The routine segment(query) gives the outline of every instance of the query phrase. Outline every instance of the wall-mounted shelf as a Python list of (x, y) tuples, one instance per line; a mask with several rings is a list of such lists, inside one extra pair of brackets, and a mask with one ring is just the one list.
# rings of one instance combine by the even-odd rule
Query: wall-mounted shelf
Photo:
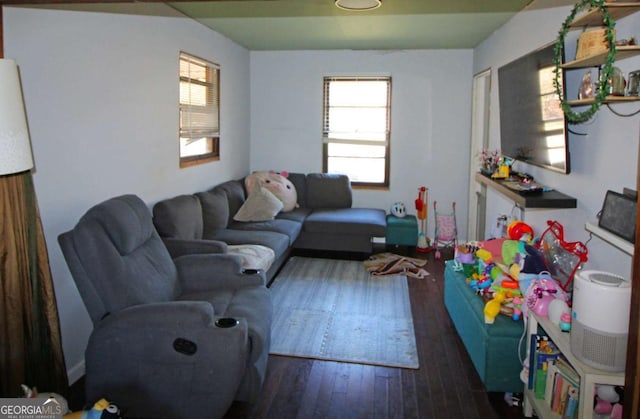
[(585, 229), (589, 232), (593, 234), (612, 245), (626, 253), (632, 256), (634, 255), (634, 245), (618, 236), (607, 231), (599, 227), (595, 224), (587, 222), (585, 225)]
[[(640, 96), (615, 96), (609, 95), (611, 96), (606, 96), (605, 103), (626, 103), (631, 102), (640, 101)], [(586, 98), (584, 99), (578, 99), (568, 100), (567, 103), (571, 106), (579, 106), (590, 105), (596, 102), (594, 98)]]
[[(640, 2), (606, 2), (604, 5), (610, 17), (615, 21), (640, 11)], [(609, 50), (587, 57), (563, 63), (560, 67), (564, 70), (574, 70), (582, 68), (594, 67), (598, 67), (606, 63)], [(603, 17), (599, 8), (592, 8), (587, 12), (573, 20), (569, 26), (573, 29), (583, 29), (589, 27), (599, 27), (604, 26)], [(622, 46), (616, 46), (616, 52), (614, 62), (627, 58), (640, 55), (640, 45), (624, 45)], [(603, 103), (624, 103), (640, 101), (640, 96), (607, 96)], [(570, 106), (580, 106), (591, 105), (595, 103), (595, 98), (589, 98), (585, 99), (572, 99), (565, 102)]]
[(532, 194), (523, 195), (505, 186), (505, 182), (487, 177), (477, 172), (475, 180), (495, 190), (510, 199), (522, 209), (533, 208), (559, 209), (566, 208), (577, 208), (577, 200), (574, 198), (554, 190)]
[[(608, 51), (604, 51), (604, 52), (596, 54), (580, 59), (567, 62), (560, 66), (564, 69), (575, 69), (591, 67), (595, 67), (605, 63)], [(623, 46), (616, 46), (615, 60), (619, 60), (635, 56), (640, 54), (640, 45), (625, 45)]]
[[(632, 14), (640, 10), (640, 3), (636, 2), (618, 2), (614, 3), (604, 3), (611, 18), (617, 20)], [(570, 26), (574, 28), (581, 28), (587, 26), (602, 26), (604, 25), (601, 13), (598, 9), (593, 9), (580, 16), (573, 21)]]

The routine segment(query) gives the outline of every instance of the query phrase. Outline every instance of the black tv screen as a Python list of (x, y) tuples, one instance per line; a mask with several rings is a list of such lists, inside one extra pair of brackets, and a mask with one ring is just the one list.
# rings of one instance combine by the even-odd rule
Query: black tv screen
[(554, 84), (555, 71), (553, 43), (515, 60), (498, 69), (500, 124), (501, 150), (502, 154), (516, 160), (563, 173), (570, 173), (570, 164), (566, 122)]

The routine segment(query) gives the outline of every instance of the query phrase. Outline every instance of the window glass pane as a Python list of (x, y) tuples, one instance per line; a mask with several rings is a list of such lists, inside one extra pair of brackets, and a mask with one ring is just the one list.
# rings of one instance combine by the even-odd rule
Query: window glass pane
[(363, 80), (359, 81), (332, 81), (329, 90), (329, 106), (358, 106), (369, 107), (374, 106), (383, 107), (387, 107), (387, 87), (388, 83), (385, 81), (376, 81)]
[(376, 146), (345, 144), (328, 144), (328, 172), (347, 174), (352, 182), (382, 183), (385, 179), (385, 167), (386, 147), (382, 146)]
[(329, 157), (328, 162), (328, 173), (338, 173), (347, 174), (351, 182), (383, 183), (385, 180), (384, 172), (385, 166), (385, 158), (376, 159), (372, 158), (358, 158), (336, 157)]
[(180, 153), (181, 157), (189, 157), (204, 154), (209, 154), (213, 152), (213, 142), (212, 138), (180, 138)]
[(387, 120), (386, 116), (387, 112), (386, 108), (331, 108), (329, 111), (329, 128), (328, 133), (329, 138), (378, 140), (385, 141), (386, 137)]
[(179, 63), (179, 120), (180, 158), (187, 158), (190, 162), (198, 160), (198, 155), (205, 159), (219, 156), (219, 70), (217, 65), (181, 52)]
[[(348, 175), (352, 182), (388, 185), (389, 159), (388, 155), (390, 135), (389, 125), (390, 119), (390, 97), (391, 79), (387, 77), (326, 77), (324, 80), (323, 139), (325, 143), (323, 160), (325, 165), (323, 169), (328, 172), (344, 173)], [(373, 145), (378, 142), (382, 145)]]

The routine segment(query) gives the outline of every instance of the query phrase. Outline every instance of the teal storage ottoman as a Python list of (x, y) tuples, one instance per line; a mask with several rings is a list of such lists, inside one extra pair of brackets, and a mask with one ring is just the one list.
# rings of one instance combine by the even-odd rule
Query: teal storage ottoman
[(444, 297), (445, 305), (452, 321), (487, 391), (494, 392), (523, 392), (524, 384), (519, 377), (522, 369), (520, 357), (524, 358), (527, 344), (519, 345), (524, 329), (522, 320), (516, 321), (504, 315), (497, 315), (494, 324), (484, 324), (484, 303), (481, 297), (477, 295), (467, 283), (464, 273), (453, 270), (453, 260), (445, 261), (446, 266), (445, 271)]
[(386, 218), (387, 225), (386, 230), (386, 244), (410, 246), (416, 246), (418, 238), (418, 224), (415, 216), (411, 215), (407, 215), (403, 218), (399, 218), (389, 214)]

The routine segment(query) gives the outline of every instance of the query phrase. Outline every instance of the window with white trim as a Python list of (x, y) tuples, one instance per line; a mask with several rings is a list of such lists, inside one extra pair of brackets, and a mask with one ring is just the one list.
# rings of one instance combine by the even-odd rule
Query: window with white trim
[(342, 173), (348, 175), (353, 185), (370, 186), (389, 186), (391, 90), (391, 77), (324, 77), (323, 125), (323, 172), (328, 173)]
[(179, 150), (180, 168), (219, 159), (219, 143), (220, 139), (219, 128), (219, 89), (220, 71), (219, 66), (197, 57), (181, 52), (179, 62), (179, 89), (180, 93), (179, 104), (180, 113), (179, 118)]

